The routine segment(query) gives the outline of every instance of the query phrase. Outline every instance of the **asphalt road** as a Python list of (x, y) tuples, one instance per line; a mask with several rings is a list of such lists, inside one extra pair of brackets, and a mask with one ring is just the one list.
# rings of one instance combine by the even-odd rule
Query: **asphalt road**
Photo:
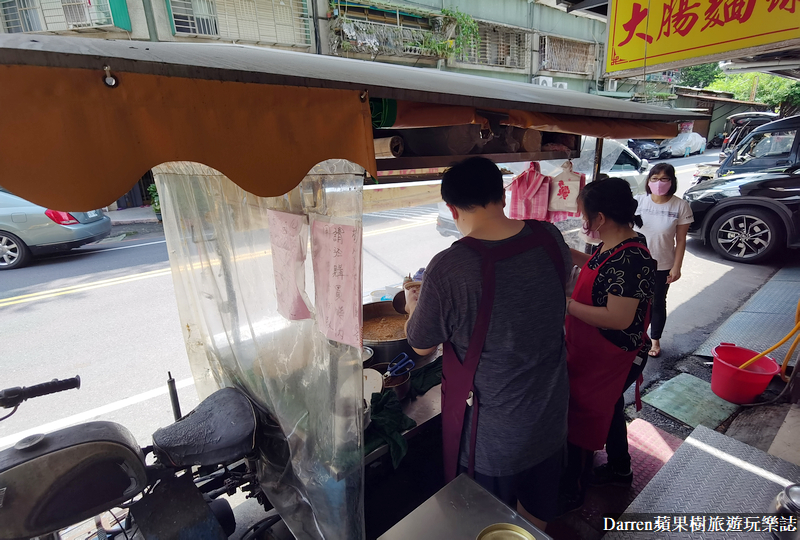
[[(0, 325), (3, 345), (0, 360), (0, 387), (23, 386), (81, 374), (82, 389), (48, 396), (24, 403), (16, 414), (0, 424), (0, 448), (8, 446), (26, 434), (50, 431), (82, 421), (101, 419), (122, 423), (146, 446), (154, 429), (172, 422), (172, 415), (165, 385), (168, 370), (178, 382), (183, 413), (198, 404), (181, 332), (165, 241), (159, 225), (115, 226), (112, 237), (126, 231), (136, 233), (122, 240), (87, 246), (63, 255), (42, 258), (25, 268), (0, 274)], [(432, 256), (453, 242), (435, 231), (436, 205), (424, 207), (365, 215), (364, 220), (364, 293), (401, 282), (403, 276), (425, 266)]]
[[(130, 428), (141, 444), (148, 444), (151, 432), (173, 420), (165, 385), (168, 370), (178, 382), (184, 413), (197, 403), (182, 336), (164, 238), (159, 226), (115, 227), (114, 235), (127, 231), (137, 233), (122, 240), (87, 246), (65, 255), (42, 258), (26, 268), (0, 273), (0, 374), (0, 388), (27, 385), (81, 374), (82, 389), (40, 398), (22, 405), (18, 413), (0, 424), (0, 449), (28, 434), (52, 430), (82, 421), (101, 419), (119, 422)], [(658, 380), (662, 367), (691, 352), (773, 274), (781, 262), (761, 267), (724, 262), (699, 241), (689, 241), (682, 279), (671, 287), (669, 295), (669, 316), (663, 342), (664, 356), (649, 363), (646, 375), (648, 381)], [(435, 230), (436, 205), (365, 215), (363, 293), (401, 282), (403, 276), (425, 266), (433, 255), (451, 244), (454, 239), (441, 237)], [(715, 160), (716, 151), (703, 156), (668, 160), (678, 169), (680, 193), (689, 186), (695, 163)]]

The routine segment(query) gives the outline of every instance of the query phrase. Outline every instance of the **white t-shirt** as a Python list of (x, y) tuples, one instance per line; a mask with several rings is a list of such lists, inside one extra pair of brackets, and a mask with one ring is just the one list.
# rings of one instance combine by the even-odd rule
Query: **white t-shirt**
[(689, 205), (686, 201), (673, 195), (666, 203), (658, 204), (653, 201), (650, 195), (642, 194), (635, 197), (639, 204), (636, 214), (641, 216), (644, 225), (640, 228), (635, 227), (636, 231), (641, 232), (645, 237), (652, 256), (657, 262), (658, 271), (671, 270), (675, 260), (676, 236), (677, 225), (685, 225), (694, 222), (693, 214)]

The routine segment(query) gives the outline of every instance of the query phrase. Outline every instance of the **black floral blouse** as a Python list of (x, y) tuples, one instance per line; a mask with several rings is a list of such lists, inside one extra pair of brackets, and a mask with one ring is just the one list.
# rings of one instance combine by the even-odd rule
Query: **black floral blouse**
[[(592, 289), (592, 297), (594, 306), (606, 306), (609, 294), (617, 296), (639, 299), (639, 304), (632, 324), (625, 330), (600, 329), (601, 334), (615, 345), (626, 351), (636, 350), (641, 346), (645, 329), (645, 319), (648, 307), (652, 302), (654, 287), (654, 281), (657, 264), (647, 251), (635, 246), (627, 247), (610, 259), (611, 254), (619, 247), (628, 244), (641, 244), (647, 246), (643, 235), (639, 237), (628, 239), (608, 251), (603, 252), (603, 244), (598, 245), (587, 266), (593, 270), (603, 263)], [(650, 348), (650, 340), (647, 338), (640, 355), (645, 355)]]

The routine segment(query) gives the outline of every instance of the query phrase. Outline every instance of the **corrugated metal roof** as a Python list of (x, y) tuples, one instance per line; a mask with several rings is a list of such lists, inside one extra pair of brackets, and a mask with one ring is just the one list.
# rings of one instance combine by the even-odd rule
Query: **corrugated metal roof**
[(102, 70), (106, 64), (116, 73), (130, 72), (189, 78), (292, 86), (366, 90), (371, 97), (487, 108), (513, 109), (604, 118), (673, 122), (700, 116), (694, 113), (629, 102), (573, 91), (540, 87), (529, 84), (434, 70), (241, 45), (123, 41), (16, 34), (0, 34), (0, 65), (33, 65)]

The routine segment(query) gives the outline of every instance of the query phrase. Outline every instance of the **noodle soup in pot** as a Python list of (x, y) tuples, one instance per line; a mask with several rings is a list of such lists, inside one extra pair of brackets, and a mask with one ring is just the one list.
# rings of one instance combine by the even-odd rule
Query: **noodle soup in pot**
[(402, 353), (406, 353), (414, 360), (419, 358), (407, 342), (405, 331), (405, 323), (408, 316), (397, 313), (394, 309), (391, 301), (382, 301), (363, 305), (363, 346), (371, 348), (374, 352), (371, 363), (388, 363)]

